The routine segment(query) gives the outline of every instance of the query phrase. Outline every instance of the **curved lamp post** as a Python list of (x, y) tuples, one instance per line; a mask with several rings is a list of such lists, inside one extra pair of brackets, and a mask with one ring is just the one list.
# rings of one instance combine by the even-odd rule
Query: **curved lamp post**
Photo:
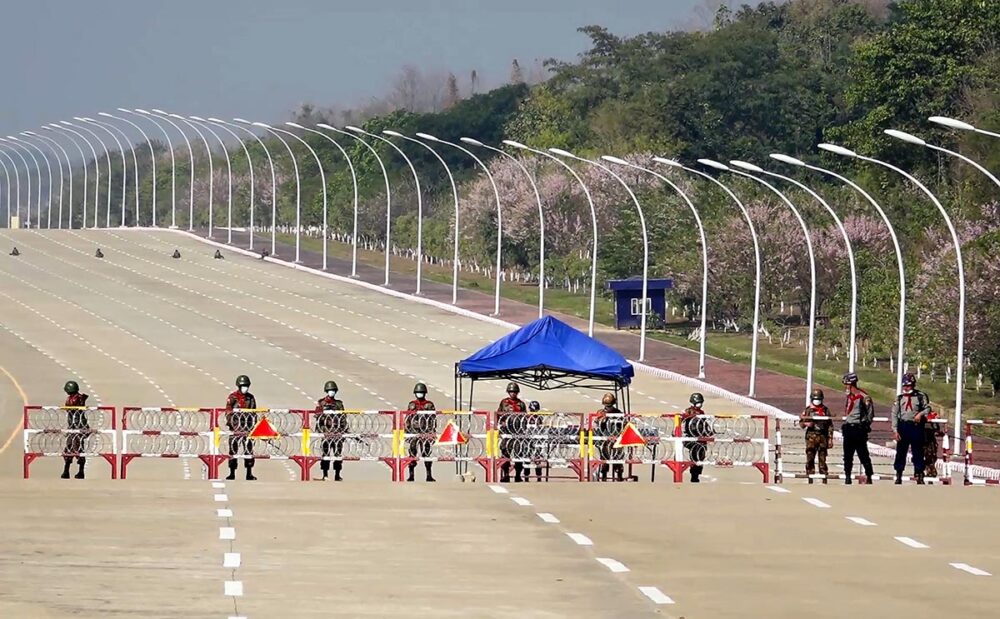
[(17, 144), (4, 138), (0, 137), (0, 142), (7, 144), (16, 155), (20, 158), (23, 163), (26, 175), (27, 199), (27, 208), (26, 227), (31, 228), (31, 167), (21, 153), (21, 149), (28, 153), (36, 165), (35, 169), (38, 176), (39, 186), (39, 211), (40, 209), (40, 201), (41, 185), (40, 167), (32, 152), (22, 145)]
[[(168, 117), (182, 122), (194, 131), (202, 141), (203, 145), (206, 149), (209, 171), (209, 180), (208, 203), (209, 219), (211, 223), (214, 200), (214, 166), (211, 147), (206, 137), (197, 126), (179, 114), (172, 113), (168, 113), (158, 109), (152, 111), (162, 117)], [(193, 231), (194, 191), (194, 164), (192, 158), (192, 165), (190, 181), (191, 193), (191, 197), (189, 207), (189, 231)], [(185, 133), (178, 125), (174, 124), (175, 128), (183, 134)], [(209, 227), (209, 237), (211, 237), (211, 224)]]
[[(83, 187), (83, 195), (81, 228), (86, 228), (87, 202), (88, 171), (85, 153), (77, 140), (72, 137), (71, 133), (76, 135), (85, 141), (93, 154), (96, 168), (97, 159), (96, 152), (90, 143), (85, 140), (82, 136), (74, 131), (57, 124), (42, 125), (43, 130), (52, 131), (67, 138), (76, 147), (80, 154), (81, 158), (84, 176)], [(72, 229), (73, 225), (73, 205), (71, 200), (69, 210), (69, 215), (68, 228)]]
[(452, 304), (457, 304), (458, 277), (459, 263), (459, 199), (456, 185), (452, 174), (444, 159), (432, 148), (423, 142), (419, 140), (406, 136), (398, 132), (384, 129), (383, 134), (400, 138), (417, 144), (428, 150), (443, 166), (450, 183), (453, 195), (455, 220), (453, 259), (453, 271)]
[[(70, 202), (72, 199), (72, 165), (69, 161), (68, 156), (59, 144), (50, 138), (42, 136), (30, 131), (25, 131), (20, 134), (25, 136), (24, 141), (31, 144), (30, 137), (45, 143), (52, 152), (56, 159), (59, 171), (59, 200), (57, 226), (61, 229), (61, 224), (63, 209), (63, 196), (65, 188), (62, 160), (53, 145), (63, 152), (70, 167)], [(51, 190), (52, 182), (50, 176), (50, 185), (49, 208), (47, 216), (47, 228), (51, 230), (51, 216), (52, 212), (51, 199)], [(48, 164), (48, 158), (46, 157), (47, 166)]]
[(1000, 133), (997, 133), (978, 128), (966, 122), (952, 118), (940, 116), (933, 116), (928, 118), (929, 121), (934, 123), (954, 129), (972, 131), (984, 135), (1000, 138)]
[(598, 247), (596, 211), (590, 192), (580, 176), (567, 164), (559, 158), (547, 152), (529, 147), (516, 141), (504, 140), (503, 144), (540, 155), (558, 164), (573, 176), (583, 190), (586, 199), (590, 210), (593, 236), (592, 247), (590, 302), (588, 329), (588, 335), (593, 337), (595, 312), (597, 251)]
[[(249, 246), (252, 250), (254, 198), (255, 184), (253, 165), (249, 150), (242, 138), (228, 127), (226, 123), (214, 118), (208, 118), (205, 122), (225, 131), (235, 139), (241, 145), (248, 163), (249, 176), (250, 178), (249, 206), (251, 221), (249, 232), (250, 236), (250, 242)], [(232, 222), (231, 202), (228, 216), (229, 238), (227, 243), (231, 244)]]
[(321, 161), (314, 149), (304, 140), (293, 133), (286, 130), (274, 127), (270, 127), (271, 130), (285, 134), (300, 142), (312, 155), (316, 161), (320, 176), (322, 190), (323, 204), (323, 223), (322, 227), (323, 237), (323, 256), (322, 258), (323, 270), (327, 270), (327, 256), (328, 234), (327, 218), (328, 204), (326, 184), (326, 178)]
[[(156, 157), (152, 142), (147, 133), (137, 124), (127, 119), (123, 118), (104, 112), (99, 112), (98, 115), (104, 117), (126, 123), (136, 129), (143, 137), (146, 142), (150, 155), (152, 179), (151, 186), (151, 225), (156, 228)], [(135, 173), (136, 179), (135, 183), (136, 201), (136, 226), (140, 226), (139, 217), (139, 174), (136, 160), (135, 167)], [(173, 158), (172, 147), (171, 145), (171, 158)], [(133, 156), (136, 154), (133, 146)]]
[[(957, 152), (938, 146), (929, 143), (918, 137), (908, 133), (901, 131), (889, 129), (884, 131), (885, 134), (908, 143), (926, 147), (932, 150), (945, 153), (961, 160), (971, 165), (985, 175), (995, 184), (1000, 188), (1000, 180), (982, 165), (972, 159)], [(990, 134), (990, 132), (980, 131), (983, 133)]]
[[(6, 220), (8, 229), (10, 229), (12, 224), (11, 211), (11, 191), (10, 174), (7, 166), (1, 158), (0, 161), (0, 165), (3, 169), (5, 180), (7, 199), (6, 203), (7, 209), (7, 215)], [(0, 149), (0, 155), (3, 155), (7, 160), (12, 162), (16, 175), (17, 171), (12, 160), (6, 152)]]
[[(206, 120), (197, 116), (189, 116), (188, 120), (196, 123), (210, 133), (220, 143), (226, 161), (227, 171), (227, 244), (232, 244), (232, 170), (231, 159), (225, 142)], [(209, 237), (212, 238), (213, 228), (213, 221), (212, 210), (210, 206), (209, 213)]]
[(232, 184), (231, 163), (225, 143), (217, 133), (202, 122), (194, 121), (193, 118), (171, 113), (171, 117), (183, 122), (192, 128), (202, 139), (206, 148), (209, 161), (209, 197), (208, 220), (208, 238), (213, 238), (214, 232), (214, 171), (211, 146), (199, 128), (200, 127), (207, 131), (220, 143), (226, 160), (227, 168), (228, 192), (228, 203), (231, 211)]
[(831, 206), (817, 193), (802, 183), (790, 177), (764, 170), (758, 166), (740, 161), (731, 161), (731, 165), (749, 171), (781, 179), (791, 183), (805, 191), (824, 207), (827, 212), (833, 219), (842, 237), (847, 255), (849, 266), (851, 282), (851, 298), (849, 348), (849, 371), (854, 373), (856, 360), (856, 341), (858, 306), (858, 284), (854, 253), (849, 236), (840, 218)]
[[(51, 221), (52, 198), (52, 174), (50, 161), (43, 150), (33, 143), (15, 136), (7, 136), (13, 141), (30, 147), (41, 155), (45, 163), (48, 177), (48, 220)], [(41, 171), (39, 167), (37, 170), (38, 176), (38, 191), (36, 217), (36, 227), (41, 228), (42, 219), (41, 216)]]
[[(258, 122), (248, 123), (250, 122), (242, 119), (236, 118), (235, 122), (243, 123), (262, 128), (266, 130), (283, 144), (288, 152), (292, 161), (296, 185), (296, 223), (295, 254), (294, 261), (296, 264), (300, 263), (300, 258), (301, 210), (301, 181), (296, 158), (289, 144), (282, 138), (280, 134), (267, 124)], [(276, 215), (273, 213), (272, 238), (275, 233)]]
[[(94, 119), (82, 117), (73, 117), (77, 121), (100, 127), (110, 135), (119, 148), (119, 152), (122, 160), (123, 171), (121, 189), (122, 193), (121, 212), (121, 227), (125, 226), (126, 195), (127, 181), (127, 164), (123, 145), (115, 133), (110, 130), (106, 124), (98, 122)], [(108, 208), (106, 214), (106, 228), (110, 228), (110, 202), (111, 174), (109, 169), (109, 195)], [(132, 151), (133, 158), (136, 162), (136, 174), (137, 172), (137, 160), (135, 157), (134, 147)], [(137, 218), (138, 216), (138, 202), (137, 204)], [(138, 183), (136, 179), (136, 188)]]
[[(110, 151), (104, 141), (93, 131), (86, 127), (75, 125), (67, 121), (61, 121), (61, 124), (85, 131), (101, 144), (107, 164), (108, 187), (107, 192), (107, 211), (110, 212), (111, 198), (112, 176), (112, 170), (110, 158)], [(99, 202), (99, 195), (100, 177), (99, 173), (95, 185), (94, 223), (93, 228), (98, 228)]]
[[(180, 134), (186, 145), (189, 155), (190, 172), (189, 175), (189, 231), (193, 229), (194, 184), (195, 161), (193, 153), (193, 149), (186, 133), (174, 122), (164, 115), (160, 115), (154, 114), (142, 109), (135, 109), (136, 113), (143, 115), (156, 125), (167, 135), (167, 132), (153, 118), (157, 118), (169, 124)], [(171, 147), (172, 179), (172, 186), (174, 189), (174, 198), (172, 203), (171, 222), (171, 228), (177, 228), (176, 221), (176, 199), (175, 195), (176, 181), (176, 170), (172, 144)], [(168, 144), (170, 144), (168, 135)]]
[[(263, 140), (252, 131), (243, 125), (233, 123), (217, 118), (213, 117), (208, 120), (217, 124), (238, 129), (248, 134), (255, 139), (262, 149), (268, 161), (272, 184), (272, 198), (271, 205), (272, 215), (271, 238), (271, 255), (275, 255), (276, 245), (276, 193), (277, 189), (275, 169), (272, 157)], [(249, 224), (249, 249), (253, 250), (254, 232), (254, 188), (251, 187), (250, 217)], [(239, 120), (244, 124), (249, 124), (249, 121)], [(252, 166), (251, 164), (251, 180), (253, 179)]]
[(815, 255), (808, 228), (798, 209), (782, 192), (766, 181), (749, 173), (733, 169), (718, 162), (706, 159), (698, 159), (699, 163), (751, 179), (765, 186), (778, 196), (791, 210), (802, 230), (807, 247), (810, 266), (810, 309), (807, 356), (807, 372), (804, 401), (808, 404), (810, 393), (813, 386), (816, 309), (816, 274)]

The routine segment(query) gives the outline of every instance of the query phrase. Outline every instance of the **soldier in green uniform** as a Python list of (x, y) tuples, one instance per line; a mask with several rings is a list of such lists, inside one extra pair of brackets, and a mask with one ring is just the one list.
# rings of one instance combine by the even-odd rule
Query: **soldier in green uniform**
[(342, 453), (344, 441), (344, 436), (348, 431), (348, 423), (347, 414), (335, 411), (344, 411), (343, 401), (336, 399), (338, 388), (336, 381), (330, 380), (325, 383), (324, 388), (325, 396), (318, 401), (315, 411), (315, 431), (324, 435), (321, 444), (321, 457), (320, 466), (322, 473), (322, 480), (328, 479), (331, 458), (333, 461), (334, 481), (342, 481)]
[(810, 404), (800, 416), (800, 426), (806, 430), (805, 438), (806, 444), (806, 471), (810, 485), (812, 484), (816, 468), (816, 462), (817, 456), (819, 461), (819, 471), (823, 478), (823, 483), (827, 482), (828, 471), (827, 460), (827, 452), (833, 442), (833, 425), (829, 409), (824, 404), (824, 392), (816, 387), (810, 394)]

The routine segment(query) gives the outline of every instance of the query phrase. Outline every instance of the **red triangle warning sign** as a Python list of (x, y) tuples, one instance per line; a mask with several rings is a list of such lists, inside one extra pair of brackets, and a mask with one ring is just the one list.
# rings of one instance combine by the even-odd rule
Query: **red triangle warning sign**
[(466, 444), (469, 438), (459, 431), (453, 420), (449, 421), (446, 425), (437, 439), (436, 444), (439, 445), (459, 445)]
[(253, 439), (271, 439), (278, 438), (280, 435), (275, 428), (271, 425), (266, 416), (262, 416), (247, 437)]
[(614, 448), (634, 447), (639, 446), (643, 446), (647, 443), (632, 423), (628, 423), (625, 427), (622, 432), (617, 438), (614, 444)]

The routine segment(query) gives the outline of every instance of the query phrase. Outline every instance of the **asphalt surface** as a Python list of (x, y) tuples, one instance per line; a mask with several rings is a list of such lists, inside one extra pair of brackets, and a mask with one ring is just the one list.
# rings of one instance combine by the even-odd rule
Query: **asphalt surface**
[[(787, 493), (768, 489), (751, 470), (709, 470), (702, 485), (655, 483), (622, 484), (528, 483), (492, 490), (482, 483), (455, 482), (453, 464), (435, 464), (437, 483), (389, 484), (384, 464), (347, 462), (343, 484), (290, 482), (297, 470), (287, 461), (257, 461), (258, 482), (208, 482), (198, 460), (144, 458), (130, 465), (128, 481), (109, 481), (107, 462), (89, 458), (86, 480), (58, 480), (61, 458), (42, 458), (32, 465), (30, 480), (21, 480), (20, 420), (22, 403), (61, 404), (63, 381), (75, 377), (94, 405), (221, 406), (236, 374), (249, 373), (261, 407), (312, 407), (325, 380), (336, 379), (348, 408), (393, 409), (404, 406), (417, 379), (428, 383), (431, 399), (453, 405), (453, 363), (507, 332), (501, 327), (229, 253), (214, 261), (212, 248), (179, 233), (120, 231), (2, 231), (0, 244), (19, 246), (21, 257), (0, 256), (0, 368), (0, 502), (0, 616), (379, 617), (399, 614), (415, 617), (646, 617), (846, 616), (930, 617), (957, 610), (970, 617), (994, 617), (1000, 591), (991, 577), (950, 566), (954, 562), (997, 575), (1000, 569), (992, 517), (1000, 500), (992, 488), (786, 485)], [(674, 412), (687, 400), (688, 387), (640, 374), (632, 390), (633, 411)], [(554, 410), (596, 411), (600, 392), (523, 393)], [(495, 409), (503, 384), (477, 386), (475, 406)], [(709, 398), (707, 410), (733, 412), (729, 402)], [(239, 567), (223, 567), (224, 553), (239, 553)], [(243, 595), (226, 595), (226, 581), (239, 582)], [(914, 548), (894, 539), (904, 536), (930, 548)], [(878, 526), (861, 526), (845, 517), (866, 518)], [(803, 501), (818, 497), (828, 508)]]

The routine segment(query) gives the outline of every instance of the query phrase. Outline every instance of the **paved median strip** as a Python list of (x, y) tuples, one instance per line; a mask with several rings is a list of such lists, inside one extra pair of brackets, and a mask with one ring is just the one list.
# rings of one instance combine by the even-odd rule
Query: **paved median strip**
[(628, 567), (616, 560), (609, 558), (595, 558), (598, 562), (606, 566), (612, 573), (622, 573), (630, 571)]
[(654, 586), (641, 586), (637, 589), (654, 603), (657, 604), (675, 604), (674, 600), (665, 594), (658, 588)]
[(897, 536), (893, 538), (902, 543), (910, 547), (917, 549), (926, 549), (930, 547), (920, 542), (909, 537), (901, 536)]
[(976, 576), (991, 576), (992, 574), (986, 571), (969, 565), (965, 563), (950, 563), (951, 566), (955, 568), (969, 573)]

